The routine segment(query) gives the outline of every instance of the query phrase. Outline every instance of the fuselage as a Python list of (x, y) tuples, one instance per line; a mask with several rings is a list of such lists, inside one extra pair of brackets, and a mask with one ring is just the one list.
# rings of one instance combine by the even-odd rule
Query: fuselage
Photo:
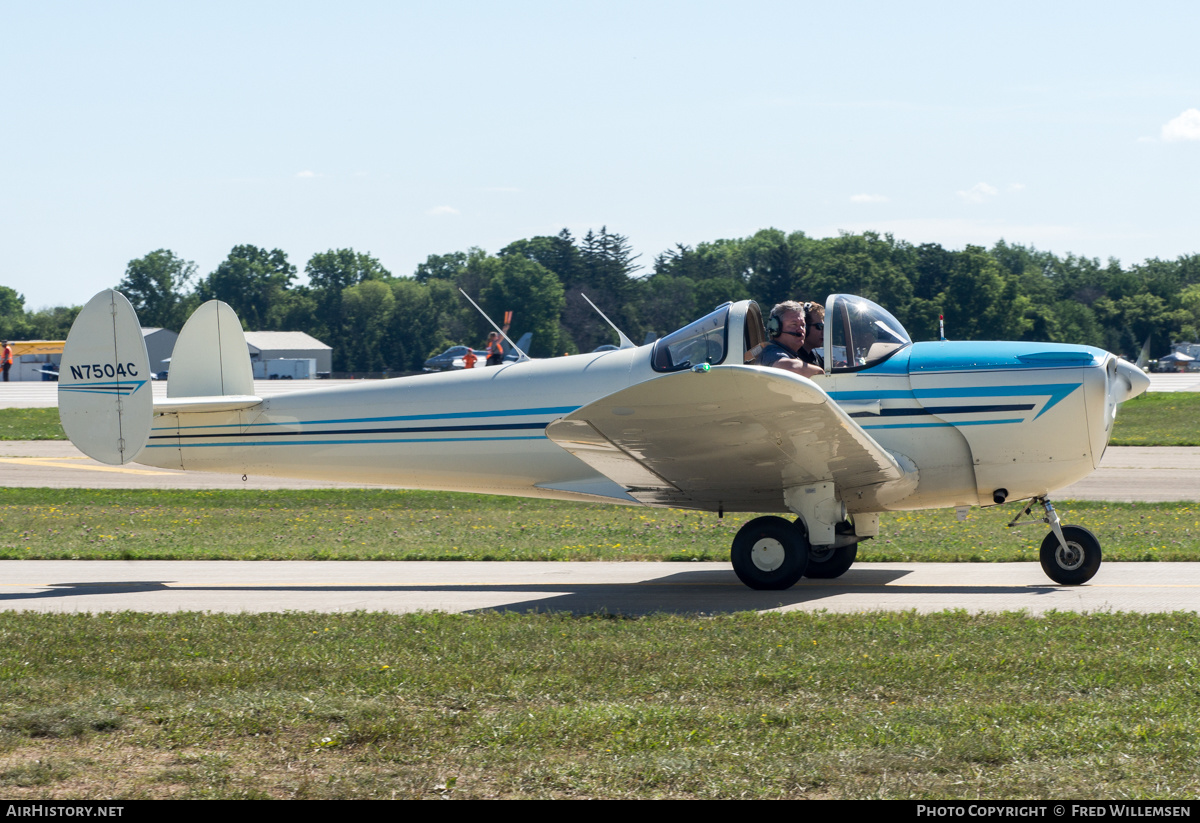
[(272, 397), (245, 411), (156, 416), (149, 442), (136, 461), (161, 467), (384, 484), (399, 487), (573, 499), (596, 498), (632, 502), (616, 484), (597, 474), (545, 437), (547, 424), (600, 396), (655, 375), (635, 349), (369, 382), (346, 388), (308, 390)]
[[(398, 487), (634, 503), (624, 489), (548, 439), (545, 426), (585, 405), (627, 387), (665, 376), (653, 345), (614, 351), (372, 382), (348, 388), (309, 390), (273, 397), (246, 411), (166, 414), (155, 417), (150, 439), (136, 461), (162, 467), (385, 484)], [(1094, 471), (1108, 441), (1116, 403), (1131, 392), (1134, 368), (1095, 348), (1035, 343), (930, 343), (906, 344), (870, 366), (851, 366), (814, 379), (874, 440), (919, 470), (916, 485), (900, 499), (872, 502), (871, 510), (977, 505), (1044, 495)], [(728, 311), (725, 348), (714, 368), (744, 365), (757, 312), (736, 305)], [(758, 511), (788, 511), (782, 487), (776, 504), (766, 499)]]

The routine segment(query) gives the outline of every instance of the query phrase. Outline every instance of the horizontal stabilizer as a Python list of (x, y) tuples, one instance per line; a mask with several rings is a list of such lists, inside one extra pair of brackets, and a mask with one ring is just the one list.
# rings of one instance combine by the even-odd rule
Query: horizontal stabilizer
[(256, 396), (236, 395), (221, 396), (168, 398), (154, 403), (154, 414), (217, 412), (239, 411), (261, 404), (262, 399)]
[(61, 424), (72, 443), (84, 453), (101, 462), (117, 465), (132, 461), (148, 441), (153, 413), (149, 359), (137, 315), (127, 298), (115, 291), (106, 289), (93, 297), (76, 317), (64, 346), (59, 372), (58, 401)]

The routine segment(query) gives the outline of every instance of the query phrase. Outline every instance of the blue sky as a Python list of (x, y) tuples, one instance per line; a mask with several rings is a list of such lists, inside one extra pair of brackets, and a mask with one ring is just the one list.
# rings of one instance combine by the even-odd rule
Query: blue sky
[(209, 273), (238, 243), (283, 249), (300, 270), (314, 252), (346, 247), (371, 253), (396, 275), (408, 275), (427, 256), (479, 246), (493, 253), (517, 238), (602, 227), (627, 235), (647, 266), (664, 249), (777, 228), (819, 236), (869, 229), (954, 248), (1005, 240), (1065, 254), (1132, 262), (1200, 253), (1200, 3), (856, 2), (454, 2), (39, 2), (0, 0), (0, 282), (25, 294), (27, 308), (80, 302), (119, 281), (129, 260), (166, 247)]

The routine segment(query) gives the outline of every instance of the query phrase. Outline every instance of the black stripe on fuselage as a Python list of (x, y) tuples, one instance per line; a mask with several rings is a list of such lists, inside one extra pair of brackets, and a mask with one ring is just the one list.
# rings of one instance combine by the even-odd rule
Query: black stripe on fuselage
[(994, 413), (1032, 410), (1035, 404), (997, 404), (995, 405), (935, 406), (931, 406), (919, 408), (883, 408), (879, 414), (868, 412), (856, 412), (849, 415), (853, 418), (899, 417), (932, 415), (959, 414)]
[(424, 427), (400, 427), (353, 429), (334, 429), (268, 432), (259, 431), (235, 433), (177, 434), (153, 435), (150, 439), (184, 440), (210, 438), (243, 438), (328, 436), (333, 435), (343, 436), (376, 434), (470, 432), (490, 431), (541, 430), (546, 428), (546, 422), (531, 423)]

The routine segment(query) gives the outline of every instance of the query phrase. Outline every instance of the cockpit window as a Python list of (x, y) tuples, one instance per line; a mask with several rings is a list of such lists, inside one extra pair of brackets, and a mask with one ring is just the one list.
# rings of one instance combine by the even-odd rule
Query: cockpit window
[(727, 348), (726, 329), (730, 304), (725, 304), (706, 316), (660, 339), (655, 343), (652, 355), (652, 367), (657, 371), (667, 372), (681, 370), (705, 363), (715, 365), (724, 361)]
[(836, 294), (829, 297), (826, 307), (825, 355), (834, 372), (854, 370), (871, 366), (881, 362), (912, 342), (904, 327), (887, 311), (873, 302), (853, 295)]

